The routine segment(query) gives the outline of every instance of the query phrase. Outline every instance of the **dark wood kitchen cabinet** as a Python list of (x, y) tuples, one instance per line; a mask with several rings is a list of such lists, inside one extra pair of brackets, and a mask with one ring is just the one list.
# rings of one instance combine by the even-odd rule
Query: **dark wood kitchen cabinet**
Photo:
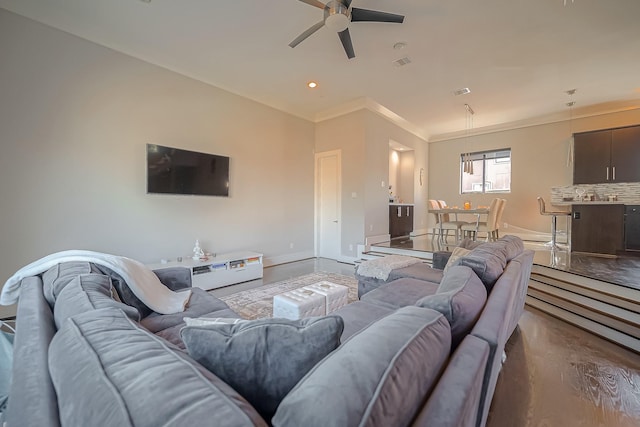
[(589, 184), (623, 182), (640, 182), (640, 125), (622, 128), (610, 129), (574, 134), (574, 184)]
[(389, 205), (389, 227), (390, 237), (393, 238), (408, 236), (413, 230), (413, 211), (414, 207), (410, 205)]
[(614, 255), (623, 250), (624, 250), (624, 205), (574, 205), (572, 209), (571, 232), (571, 250), (577, 252), (583, 252)]

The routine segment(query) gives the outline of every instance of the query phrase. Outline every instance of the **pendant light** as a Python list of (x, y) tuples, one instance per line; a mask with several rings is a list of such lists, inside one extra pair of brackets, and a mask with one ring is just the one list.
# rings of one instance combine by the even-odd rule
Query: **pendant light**
[[(467, 148), (470, 148), (470, 138), (469, 134), (473, 127), (473, 119), (474, 111), (469, 104), (465, 104), (466, 114), (466, 121), (465, 126), (466, 130)], [(463, 172), (473, 175), (474, 172), (473, 167), (473, 162), (470, 150), (469, 149), (465, 155), (464, 153), (463, 160)]]
[(575, 105), (575, 101), (573, 101), (573, 96), (577, 89), (572, 89), (565, 92), (567, 94), (571, 97), (571, 101), (565, 104), (569, 109), (569, 133), (568, 146), (567, 163), (567, 167), (571, 166), (573, 162), (574, 152), (574, 140), (572, 123), (573, 115), (573, 106)]

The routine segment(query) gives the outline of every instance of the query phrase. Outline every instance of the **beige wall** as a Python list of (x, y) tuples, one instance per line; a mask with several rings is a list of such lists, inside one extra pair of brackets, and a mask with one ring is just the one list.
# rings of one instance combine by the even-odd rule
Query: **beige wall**
[[(341, 216), (341, 254), (345, 257), (355, 257), (357, 253), (357, 244), (362, 243), (364, 234), (365, 224), (364, 209), (366, 196), (364, 177), (367, 165), (364, 160), (365, 142), (365, 111), (361, 110), (316, 124), (315, 140), (316, 152), (341, 150), (341, 181), (342, 185)], [(388, 170), (386, 165), (383, 170)]]
[(400, 165), (397, 171), (400, 175), (400, 168), (414, 162), (415, 170), (407, 172), (408, 178), (403, 178), (405, 187), (413, 186), (413, 193), (410, 197), (416, 202), (416, 212), (414, 220), (414, 230), (426, 226), (426, 203), (427, 179), (425, 174), (422, 187), (418, 182), (420, 168), (427, 168), (428, 150), (426, 142), (369, 110), (360, 110), (352, 113), (318, 123), (316, 127), (316, 152), (340, 149), (342, 154), (342, 256), (346, 258), (357, 256), (357, 244), (364, 244), (367, 237), (385, 235), (389, 233), (388, 183), (390, 182), (389, 141), (394, 140), (414, 150), (415, 161), (405, 160), (404, 166)]
[[(551, 187), (572, 184), (573, 165), (567, 165), (567, 160), (571, 130), (578, 132), (636, 124), (640, 123), (640, 109), (591, 117), (574, 119), (571, 124), (567, 121), (496, 132), (429, 143), (429, 198), (444, 199), (451, 205), (462, 205), (465, 200), (470, 200), (474, 206), (480, 204), (489, 205), (493, 195), (460, 195), (459, 157), (461, 153), (506, 148), (512, 148), (512, 184), (510, 193), (498, 195), (508, 200), (501, 222), (510, 225), (506, 230), (501, 226), (502, 233), (533, 234), (548, 234), (550, 229), (550, 218), (539, 215), (536, 197), (540, 196), (550, 200)], [(565, 225), (559, 222), (558, 227), (563, 229)], [(433, 218), (430, 218), (430, 226), (433, 227)]]
[[(88, 249), (129, 256), (147, 263), (189, 254), (197, 237), (206, 251), (217, 252), (247, 249), (263, 252), (270, 263), (313, 256), (313, 210), (314, 124), (50, 28), (0, 9), (0, 145), (0, 189), (1, 283), (22, 266), (45, 255), (65, 249)], [(230, 198), (145, 194), (145, 146), (148, 142), (223, 155), (231, 157)]]
[[(413, 180), (413, 191), (412, 200), (415, 205), (414, 218), (414, 231), (419, 232), (426, 228), (427, 210), (426, 204), (428, 183), (426, 173), (421, 187), (419, 180), (419, 172), (421, 168), (426, 170), (429, 156), (427, 143), (422, 139), (403, 129), (386, 119), (370, 111), (366, 111), (366, 164), (364, 177), (367, 194), (365, 205), (365, 237), (387, 234), (389, 230), (388, 187), (380, 185), (388, 180), (388, 165), (389, 141), (393, 140), (413, 150), (414, 156), (414, 170), (405, 174)], [(401, 185), (411, 187), (405, 179)]]

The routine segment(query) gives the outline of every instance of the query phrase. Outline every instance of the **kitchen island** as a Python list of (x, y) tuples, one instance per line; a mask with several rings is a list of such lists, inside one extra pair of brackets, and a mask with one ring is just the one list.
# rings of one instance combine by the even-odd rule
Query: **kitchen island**
[(640, 227), (634, 226), (632, 217), (627, 218), (635, 213), (634, 209), (640, 212), (638, 205), (630, 205), (626, 202), (618, 201), (571, 201), (554, 203), (555, 206), (571, 206), (571, 251), (576, 252), (581, 252), (608, 255), (617, 255), (640, 249), (640, 245), (636, 244)]

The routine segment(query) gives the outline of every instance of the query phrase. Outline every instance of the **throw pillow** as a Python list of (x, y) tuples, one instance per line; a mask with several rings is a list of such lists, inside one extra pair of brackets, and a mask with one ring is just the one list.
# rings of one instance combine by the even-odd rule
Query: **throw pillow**
[(485, 286), (471, 268), (463, 266), (452, 266), (442, 280), (435, 294), (424, 297), (417, 301), (416, 305), (421, 307), (430, 308), (443, 314), (447, 319), (451, 327), (452, 343), (453, 350), (470, 331), (475, 324), (483, 309), (487, 299), (487, 294)]
[(200, 326), (217, 325), (234, 324), (243, 323), (249, 321), (243, 319), (237, 318), (206, 318), (208, 317), (192, 318), (186, 317), (183, 319), (187, 327), (188, 326)]
[(205, 326), (186, 326), (181, 331), (181, 337), (185, 344), (189, 355), (224, 381), (246, 398), (267, 421), (271, 419), (281, 401), (308, 371), (327, 355), (339, 346), (344, 326), (344, 320), (338, 316), (326, 316), (299, 320), (291, 320), (278, 318), (249, 321), (233, 324), (213, 324)]
[(504, 242), (488, 242), (480, 245), (475, 248), (468, 254), (462, 257), (457, 261), (457, 265), (463, 265), (471, 268), (486, 286), (487, 292), (490, 292), (496, 282), (503, 272), (507, 262), (507, 251)]
[(471, 251), (472, 250), (460, 247), (455, 247), (452, 252), (443, 270), (446, 273), (451, 266), (455, 265), (458, 260), (459, 259), (464, 256), (468, 255)]

